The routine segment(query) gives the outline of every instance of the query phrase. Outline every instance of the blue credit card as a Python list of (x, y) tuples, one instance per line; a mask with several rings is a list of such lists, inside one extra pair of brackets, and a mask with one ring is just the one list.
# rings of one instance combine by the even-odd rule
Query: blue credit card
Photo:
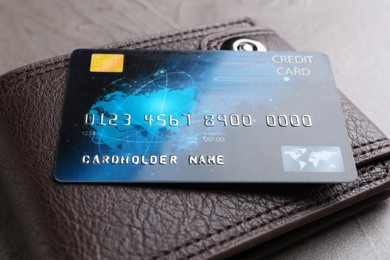
[(61, 130), (54, 171), (55, 180), (62, 182), (178, 182), (211, 183), (310, 182), (326, 183), (353, 181), (357, 175), (339, 99), (328, 58), (324, 54), (308, 52), (263, 52), (200, 51), (88, 50), (75, 50), (71, 57), (64, 104)]

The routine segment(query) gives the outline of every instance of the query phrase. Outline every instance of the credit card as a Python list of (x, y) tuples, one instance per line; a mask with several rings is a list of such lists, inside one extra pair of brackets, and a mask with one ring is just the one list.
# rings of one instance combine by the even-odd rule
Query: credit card
[(60, 134), (54, 170), (54, 178), (60, 182), (96, 182), (219, 183), (328, 183), (353, 181), (357, 174), (338, 95), (328, 58), (323, 53), (307, 52), (257, 52), (201, 51), (100, 50), (83, 49), (72, 52), (68, 74)]

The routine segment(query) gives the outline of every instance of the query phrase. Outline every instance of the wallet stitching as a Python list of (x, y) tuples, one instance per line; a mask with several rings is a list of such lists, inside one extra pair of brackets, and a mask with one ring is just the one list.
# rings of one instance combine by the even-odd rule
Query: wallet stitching
[(259, 35), (270, 35), (274, 34), (273, 32), (266, 29), (265, 30), (255, 29), (254, 30), (250, 30), (243, 32), (235, 32), (227, 34), (225, 34), (219, 37), (212, 39), (208, 42), (206, 43), (206, 47), (211, 49), (216, 48), (216, 47), (220, 42), (221, 44), (221, 39), (229, 38), (230, 37), (236, 35), (248, 33), (259, 33)]
[[(230, 25), (234, 25), (247, 24), (251, 26), (254, 26), (253, 22), (249, 19), (244, 19), (242, 20), (234, 21), (220, 24), (207, 26), (191, 30), (185, 31), (178, 31), (174, 33), (163, 36), (159, 35), (146, 39), (135, 42), (117, 45), (112, 47), (120, 49), (126, 47), (137, 45), (142, 45), (139, 47), (148, 46), (155, 46), (159, 44), (165, 44), (160, 42), (154, 43), (149, 45), (145, 44), (150, 42), (156, 40), (160, 41), (166, 39), (171, 39), (176, 36), (185, 35), (187, 36), (180, 38), (180, 40), (186, 40), (196, 38), (201, 36), (195, 36), (192, 34), (199, 32), (204, 32), (203, 37), (204, 34), (208, 33), (207, 30), (212, 29), (216, 29), (223, 28)], [(51, 70), (45, 70), (38, 74), (34, 74), (30, 75), (28, 73), (34, 70), (39, 69), (46, 67), (50, 65), (55, 65), (59, 63), (66, 62), (69, 60), (69, 56), (60, 60), (56, 61), (49, 62), (41, 65), (32, 67), (32, 68), (9, 74), (11, 76), (18, 76), (21, 74), (27, 73), (28, 74), (26, 78), (30, 76), (34, 76), (39, 75), (48, 71), (53, 71)], [(63, 64), (63, 66), (55, 68), (58, 69), (66, 66), (68, 64)], [(169, 41), (165, 43), (173, 43), (176, 41)]]
[[(261, 224), (258, 226), (253, 226), (248, 230), (242, 231), (225, 239), (207, 247), (202, 249), (196, 253), (189, 254), (185, 257), (190, 258), (199, 255), (212, 248), (220, 245), (224, 243), (232, 240), (241, 236), (245, 233), (251, 232), (273, 223), (282, 219), (290, 216), (304, 211), (310, 208), (318, 206), (326, 203), (336, 198), (344, 195), (355, 190), (369, 185), (380, 180), (382, 180), (389, 177), (389, 168), (386, 167), (386, 175), (379, 177), (377, 177), (367, 182), (361, 183), (355, 186), (350, 187), (342, 192), (328, 198), (324, 200), (310, 203), (302, 208), (292, 210), (288, 213), (280, 216), (268, 222)], [(164, 250), (158, 255), (151, 258), (156, 259), (160, 257), (166, 256), (170, 254), (191, 246), (201, 241), (204, 241), (213, 236), (218, 235), (224, 232), (237, 227), (245, 223), (247, 223), (277, 210), (281, 209), (286, 206), (292, 203), (298, 202), (299, 199), (289, 201), (285, 202), (281, 205), (270, 208), (263, 212), (259, 212), (253, 216), (245, 218), (245, 219), (234, 224), (228, 225), (214, 233), (211, 233), (201, 238), (194, 239), (180, 246), (175, 247), (170, 251)], [(373, 171), (371, 167), (367, 170), (362, 170), (361, 176), (362, 176)], [(383, 165), (381, 162), (375, 165)], [(330, 186), (325, 186), (328, 188)]]
[(383, 138), (377, 139), (373, 141), (369, 141), (369, 142), (356, 145), (352, 146), (353, 149), (355, 149), (363, 147), (370, 145), (372, 145), (378, 142), (385, 141), (389, 139), (385, 137)]
[(372, 148), (366, 151), (363, 151), (358, 153), (354, 153), (353, 156), (355, 158), (359, 156), (365, 155), (372, 152), (381, 150), (381, 149), (385, 148), (390, 147), (390, 144), (385, 144), (387, 145), (380, 146), (376, 148)]
[[(201, 28), (196, 29), (187, 31), (180, 31), (173, 33), (173, 34), (161, 37), (162, 36), (156, 36), (149, 39), (145, 39), (134, 43), (120, 44), (115, 47), (120, 48), (127, 47), (131, 45), (135, 45), (140, 44), (149, 43), (150, 41), (171, 38), (175, 36), (181, 35), (192, 34), (200, 31), (204, 33), (202, 35), (206, 34), (208, 32), (205, 30), (213, 29), (217, 29), (225, 27), (231, 25), (248, 24), (251, 26), (255, 25), (248, 19), (244, 19), (244, 20), (230, 22), (217, 25), (212, 25)], [(190, 39), (191, 39), (191, 37), (187, 38)], [(182, 38), (182, 39), (186, 39), (186, 38)]]

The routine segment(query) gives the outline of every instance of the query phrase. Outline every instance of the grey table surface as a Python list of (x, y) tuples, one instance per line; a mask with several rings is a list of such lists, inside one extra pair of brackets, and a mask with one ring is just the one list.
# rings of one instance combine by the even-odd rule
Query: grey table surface
[[(73, 0), (0, 0), (0, 74), (27, 64), (51, 57), (68, 53), (77, 48), (88, 48), (152, 33), (172, 30), (177, 28), (244, 16), (252, 17), (258, 24), (272, 28), (299, 50), (312, 51), (320, 51), (328, 54), (332, 63), (338, 88), (358, 106), (386, 135), (390, 136), (389, 104), (390, 94), (390, 51), (390, 0), (372, 0), (316, 1), (304, 0), (290, 1), (198, 0), (188, 1), (171, 0), (155, 1), (135, 1), (117, 0), (113, 1)], [(390, 199), (295, 244), (273, 255), (271, 259), (390, 259)], [(5, 196), (0, 192), (0, 259), (23, 259), (28, 258), (23, 239), (10, 211)]]

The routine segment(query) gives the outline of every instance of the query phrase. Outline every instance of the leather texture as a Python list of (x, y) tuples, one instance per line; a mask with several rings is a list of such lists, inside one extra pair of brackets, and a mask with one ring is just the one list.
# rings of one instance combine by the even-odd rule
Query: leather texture
[[(22, 230), (32, 257), (39, 259), (123, 259), (137, 258), (159, 259), (228, 257), (260, 245), (269, 245), (276, 238), (309, 225), (320, 225), (321, 221), (338, 214), (340, 220), (347, 209), (365, 202), (378, 201), (370, 198), (387, 197), (389, 187), (390, 141), (345, 97), (341, 95), (343, 110), (358, 171), (359, 178), (351, 183), (329, 184), (222, 184), (128, 184), (124, 185), (100, 184), (59, 184), (54, 179), (52, 173), (61, 117), (69, 55), (65, 55), (14, 70), (0, 77), (0, 151), (1, 181), (12, 207), (16, 219)], [(249, 18), (235, 20), (176, 31), (108, 45), (103, 48), (132, 49), (173, 49), (177, 50), (210, 49), (219, 49), (223, 43), (232, 38), (242, 37), (260, 40), (269, 50), (293, 50), (290, 46), (270, 29), (256, 27)]]

